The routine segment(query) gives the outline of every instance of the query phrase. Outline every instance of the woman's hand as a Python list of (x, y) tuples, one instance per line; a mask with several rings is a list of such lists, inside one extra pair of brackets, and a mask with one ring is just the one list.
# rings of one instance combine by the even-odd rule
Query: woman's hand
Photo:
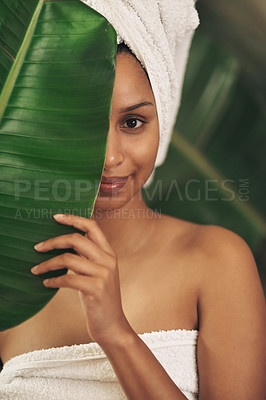
[(86, 233), (84, 235), (77, 233), (64, 235), (49, 239), (33, 247), (38, 251), (45, 252), (54, 249), (73, 248), (78, 254), (65, 253), (50, 259), (31, 269), (32, 273), (37, 274), (42, 274), (49, 271), (67, 268), (74, 272), (74, 274), (67, 274), (44, 281), (44, 286), (52, 288), (69, 288), (78, 290), (82, 306), (83, 311), (85, 315), (88, 333), (92, 339), (100, 345), (110, 343), (128, 332), (132, 329), (125, 316), (122, 308), (119, 277), (117, 256), (116, 255), (96, 221), (74, 215), (65, 215), (57, 214), (53, 216), (57, 222), (72, 226)]

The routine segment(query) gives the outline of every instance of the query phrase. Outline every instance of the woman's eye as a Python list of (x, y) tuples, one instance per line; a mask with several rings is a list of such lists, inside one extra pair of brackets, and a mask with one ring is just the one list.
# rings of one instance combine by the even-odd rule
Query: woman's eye
[(135, 118), (130, 118), (129, 120), (128, 118), (122, 127), (133, 129), (137, 129), (141, 127), (142, 127), (145, 122), (139, 119)]

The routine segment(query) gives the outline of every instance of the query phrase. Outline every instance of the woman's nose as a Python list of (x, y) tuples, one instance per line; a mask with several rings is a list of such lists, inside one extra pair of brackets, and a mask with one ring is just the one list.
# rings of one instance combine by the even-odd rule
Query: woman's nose
[(119, 134), (115, 129), (110, 128), (108, 134), (108, 138), (107, 151), (105, 161), (105, 165), (104, 169), (107, 170), (112, 169), (118, 166), (123, 162), (124, 158), (124, 157), (120, 141)]

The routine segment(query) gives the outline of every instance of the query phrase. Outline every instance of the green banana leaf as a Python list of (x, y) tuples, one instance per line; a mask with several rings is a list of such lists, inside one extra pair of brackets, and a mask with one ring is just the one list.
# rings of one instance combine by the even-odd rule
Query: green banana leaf
[(41, 276), (33, 276), (30, 271), (33, 266), (67, 250), (54, 250), (42, 255), (32, 248), (36, 243), (60, 235), (79, 231), (74, 228), (56, 223), (52, 216), (56, 213), (70, 213), (90, 218), (99, 188), (105, 158), (115, 72), (117, 44), (115, 30), (104, 17), (78, 0), (57, 1), (23, 0), (1, 0), (0, 7), (0, 159), (1, 176), (0, 197), (0, 331), (16, 326), (37, 313), (48, 303), (58, 290), (44, 287), (42, 283), (43, 279), (64, 274), (67, 269), (50, 272)]

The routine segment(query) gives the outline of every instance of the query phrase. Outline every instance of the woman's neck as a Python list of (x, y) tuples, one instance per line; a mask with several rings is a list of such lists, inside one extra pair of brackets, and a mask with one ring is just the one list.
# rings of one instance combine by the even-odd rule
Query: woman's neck
[(96, 220), (110, 244), (115, 251), (119, 259), (126, 259), (134, 254), (144, 247), (152, 235), (155, 229), (156, 222), (161, 215), (152, 211), (146, 204), (141, 196), (135, 196), (125, 205), (120, 208), (114, 209), (102, 210), (95, 208), (92, 218)]

